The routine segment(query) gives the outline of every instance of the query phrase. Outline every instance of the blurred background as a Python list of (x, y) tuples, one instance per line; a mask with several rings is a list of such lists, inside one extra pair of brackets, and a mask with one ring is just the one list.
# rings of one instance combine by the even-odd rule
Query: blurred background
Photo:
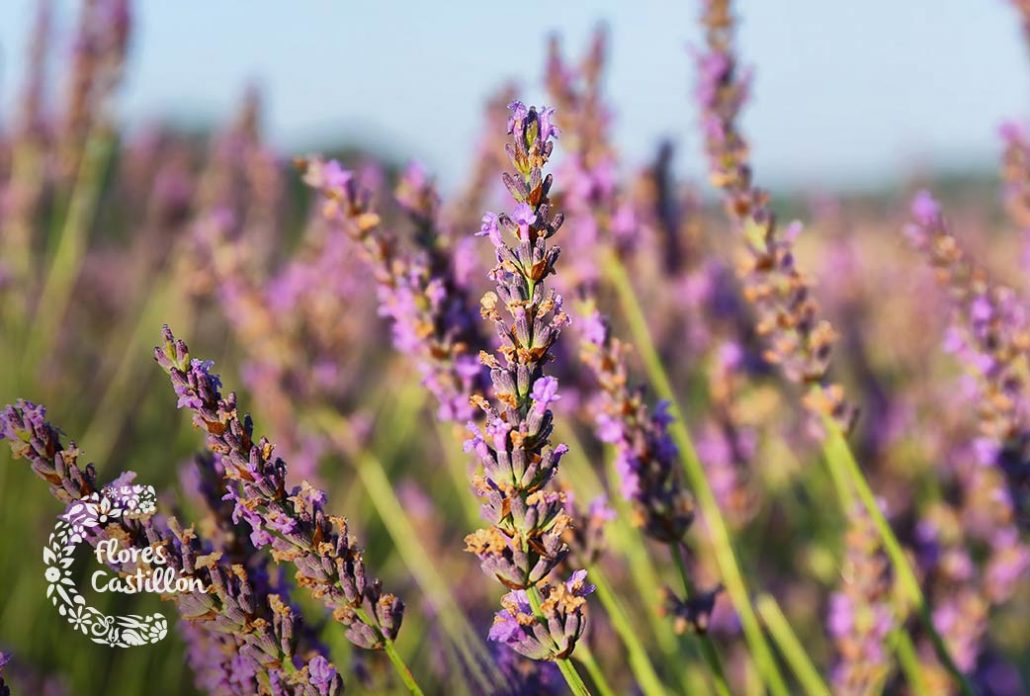
[[(270, 0), (256, 0), (243, 13), (232, 4), (141, 2), (119, 111), (130, 128), (162, 121), (196, 129), (219, 123), (232, 113), (245, 86), (256, 85), (265, 96), (266, 133), (275, 147), (293, 152), (356, 144), (396, 159), (416, 158), (437, 174), (445, 191), (457, 185), (470, 167), (460, 148), (478, 134), (480, 107), (503, 80), (515, 80), (526, 102), (546, 101), (541, 84), (548, 36), (558, 33), (569, 47), (585, 46), (591, 31), (602, 21), (610, 28), (611, 62), (605, 85), (615, 112), (614, 135), (627, 167), (649, 160), (659, 138), (671, 138), (682, 147), (676, 169), (695, 178), (703, 172), (696, 111), (690, 101), (689, 47), (700, 45), (693, 4), (661, 1), (554, 3), (532, 0), (521, 5), (518, 20), (507, 6), (490, 3), (315, 3), (301, 11)], [(989, 170), (998, 153), (997, 124), (1028, 109), (1030, 88), (1018, 26), (1005, 2), (915, 0), (901, 5), (885, 0), (846, 4), (794, 0), (774, 5), (754, 1), (742, 7), (741, 43), (744, 62), (756, 65), (755, 107), (744, 120), (756, 143), (754, 161), (764, 180), (777, 187), (885, 188), (917, 168), (954, 171)], [(7, 0), (0, 9), (2, 115), (11, 116), (24, 66), (34, 3), (30, 0)], [(74, 2), (62, 1), (56, 29), (66, 36), (73, 30)]]

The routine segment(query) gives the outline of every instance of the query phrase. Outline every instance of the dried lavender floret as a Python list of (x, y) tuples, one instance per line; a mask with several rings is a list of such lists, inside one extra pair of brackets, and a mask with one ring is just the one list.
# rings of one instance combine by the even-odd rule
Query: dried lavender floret
[(542, 598), (539, 616), (534, 610), (525, 590), (512, 590), (501, 599), (503, 610), (496, 613), (489, 635), (490, 639), (506, 644), (521, 654), (535, 660), (565, 659), (571, 655), (576, 643), (585, 629), (585, 618), (582, 610), (586, 603), (586, 597), (595, 590), (594, 586), (586, 583), (586, 570), (575, 571), (565, 583), (554, 585), (543, 583), (539, 588)]

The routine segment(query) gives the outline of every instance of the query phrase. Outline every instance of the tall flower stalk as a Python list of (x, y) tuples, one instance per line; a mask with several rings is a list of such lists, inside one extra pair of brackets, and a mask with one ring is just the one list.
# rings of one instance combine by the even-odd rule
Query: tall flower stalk
[(933, 624), (931, 612), (911, 564), (876, 499), (845, 438), (857, 414), (845, 399), (843, 388), (829, 377), (829, 357), (836, 334), (831, 324), (819, 315), (818, 305), (812, 296), (810, 279), (796, 267), (793, 244), (802, 227), (796, 222), (781, 234), (766, 193), (754, 184), (748, 144), (736, 122), (748, 96), (750, 78), (740, 70), (733, 47), (735, 21), (730, 0), (705, 0), (701, 20), (705, 30), (706, 50), (697, 57), (700, 79), (697, 89), (711, 182), (723, 191), (726, 212), (743, 234), (747, 254), (739, 269), (745, 295), (757, 310), (757, 332), (767, 338), (766, 360), (779, 365), (785, 377), (806, 387), (805, 405), (821, 419), (826, 441), (825, 457), (833, 475), (840, 481), (848, 480), (880, 535), (906, 597), (915, 605), (942, 661), (965, 691), (970, 689)]
[(890, 661), (886, 643), (889, 634), (896, 621), (890, 600), (892, 582), (890, 565), (874, 527), (862, 507), (856, 506), (852, 513), (845, 539), (846, 553), (842, 570), (842, 583), (837, 592), (831, 597), (828, 624), (838, 655), (838, 660), (832, 674), (833, 694), (858, 695), (874, 693), (881, 689), (890, 669)]
[(757, 330), (766, 340), (766, 360), (779, 366), (787, 379), (807, 387), (806, 405), (818, 413), (832, 416), (845, 431), (850, 429), (855, 413), (845, 400), (842, 387), (831, 380), (829, 374), (829, 356), (836, 334), (831, 324), (819, 316), (819, 307), (813, 296), (811, 279), (796, 266), (793, 242), (802, 229), (798, 222), (781, 231), (770, 206), (768, 194), (754, 184), (747, 143), (737, 124), (739, 114), (747, 100), (750, 78), (739, 69), (732, 47), (734, 21), (730, 0), (705, 0), (702, 21), (706, 34), (706, 51), (698, 56), (699, 82), (696, 95), (702, 110), (702, 124), (711, 182), (723, 191), (726, 211), (743, 233), (747, 254), (738, 268), (745, 296), (756, 309)]
[(1017, 523), (1025, 529), (1030, 528), (1030, 403), (1026, 373), (1030, 360), (1030, 319), (1015, 292), (1008, 288), (991, 283), (984, 271), (973, 263), (951, 232), (938, 203), (925, 191), (917, 195), (912, 204), (913, 222), (905, 230), (915, 246), (926, 255), (941, 281), (950, 291), (954, 305), (954, 323), (949, 336), (949, 347), (976, 376), (980, 399), (977, 410), (980, 432), (975, 448), (980, 465), (997, 467), (1008, 483), (1008, 495), (998, 502), (1010, 509)]
[(277, 563), (290, 562), (296, 569), (296, 581), (332, 611), (333, 619), (346, 627), (346, 637), (358, 647), (374, 650), (385, 650), (404, 684), (412, 694), (422, 692), (393, 644), (403, 619), (404, 604), (395, 596), (382, 590), (381, 582), (367, 575), (362, 552), (349, 532), (346, 519), (325, 513), (326, 494), (303, 483), (289, 491), (286, 487), (286, 462), (273, 455), (274, 445), (265, 438), (255, 439), (252, 419), (238, 414), (235, 393), (222, 397), (220, 377), (210, 372), (212, 363), (190, 358), (188, 347), (165, 327), (163, 344), (154, 350), (156, 360), (169, 376), (180, 407), (192, 410), (194, 426), (206, 433), (208, 449), (221, 456), (227, 479), (232, 482), (228, 494), (235, 503), (235, 515), (250, 525), (252, 542), (259, 548), (269, 546)]
[(494, 402), (478, 396), (474, 402), (487, 416), (484, 429), (470, 422), (471, 436), (465, 450), (476, 453), (484, 472), (472, 482), (483, 502), (482, 515), (492, 525), (466, 536), (466, 548), (478, 557), (485, 573), (511, 590), (502, 600), (503, 611), (498, 612), (489, 636), (531, 658), (556, 660), (574, 693), (583, 693), (586, 689), (569, 659), (584, 630), (586, 596), (593, 591), (582, 570), (574, 572), (567, 582), (552, 584), (545, 580), (569, 552), (562, 535), (569, 522), (563, 495), (549, 487), (568, 446), (552, 444), (553, 414), (549, 406), (560, 398), (557, 379), (544, 373), (544, 367), (552, 358), (551, 349), (569, 320), (559, 295), (546, 288), (546, 279), (554, 273), (560, 249), (548, 243), (562, 225), (563, 215), (552, 213), (548, 195), (554, 179), (542, 172), (553, 150), (552, 109), (528, 108), (520, 102), (513, 102), (507, 128), (510, 140), (505, 149), (514, 172), (506, 172), (502, 179), (516, 203), (512, 214), (486, 214), (480, 234), (489, 237), (495, 248), (497, 264), (489, 274), (498, 286), (481, 299), (483, 317), (495, 323), (501, 344), (497, 355), (481, 353), (481, 360), (490, 369)]

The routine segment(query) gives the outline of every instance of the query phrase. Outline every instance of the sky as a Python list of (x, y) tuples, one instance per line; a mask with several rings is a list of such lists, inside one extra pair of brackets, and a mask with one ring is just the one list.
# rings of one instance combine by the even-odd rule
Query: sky
[[(648, 162), (662, 137), (677, 143), (677, 167), (688, 176), (700, 177), (703, 167), (697, 110), (691, 99), (695, 74), (688, 47), (699, 45), (698, 0), (598, 0), (592, 3), (522, 0), (518, 3), (449, 0), (445, 2), (226, 0), (144, 0), (136, 4), (137, 31), (121, 103), (121, 116), (131, 127), (166, 118), (189, 124), (214, 124), (229, 117), (248, 83), (260, 85), (265, 97), (268, 136), (290, 153), (346, 143), (361, 143), (400, 159), (416, 159), (437, 175), (444, 189), (459, 184), (468, 167), (481, 123), (483, 101), (507, 79), (517, 80), (523, 101), (540, 103), (547, 36), (556, 32), (576, 56), (599, 20), (607, 23), (612, 41), (606, 88), (616, 115), (614, 135), (626, 168)], [(815, 0), (749, 0), (736, 3), (742, 22), (737, 44), (745, 62), (755, 68), (754, 96), (743, 124), (752, 142), (756, 173), (765, 186), (861, 188), (903, 179), (914, 169), (992, 168), (999, 154), (997, 127), (1004, 119), (1030, 119), (1030, 54), (1023, 43), (1014, 11), (1005, 0), (870, 0), (855, 2)], [(19, 87), (34, 1), (0, 1), (0, 117), (8, 117)], [(65, 36), (73, 25), (75, 2), (58, 0)]]

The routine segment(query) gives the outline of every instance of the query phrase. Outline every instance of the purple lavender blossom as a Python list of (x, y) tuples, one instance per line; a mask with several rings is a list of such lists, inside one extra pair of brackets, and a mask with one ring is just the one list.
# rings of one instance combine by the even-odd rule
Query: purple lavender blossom
[(835, 694), (867, 694), (886, 677), (890, 667), (887, 645), (887, 636), (897, 622), (890, 604), (891, 582), (890, 565), (872, 523), (862, 509), (855, 509), (845, 538), (846, 556), (842, 572), (843, 580), (840, 590), (831, 597), (827, 625), (838, 652), (838, 661), (832, 673)]
[[(545, 291), (544, 282), (553, 272), (560, 250), (546, 243), (562, 226), (562, 215), (551, 216), (549, 194), (553, 179), (541, 173), (553, 150), (549, 113), (515, 102), (510, 105), (508, 157), (516, 172), (503, 179), (517, 204), (514, 217), (502, 213), (496, 218), (501, 244), (495, 244), (497, 263), (489, 276), (497, 282), (497, 292), (489, 292), (482, 298), (482, 316), (495, 322), (501, 341), (499, 356), (481, 353), (481, 361), (490, 368), (495, 404), (476, 396), (474, 400), (487, 416), (484, 429), (470, 422), (471, 438), (466, 443), (466, 451), (474, 452), (484, 468), (474, 484), (483, 502), (482, 515), (492, 525), (466, 536), (466, 549), (478, 556), (484, 572), (515, 592), (508, 595), (490, 636), (535, 659), (565, 659), (570, 655), (584, 627), (584, 571), (576, 571), (564, 590), (541, 584), (569, 552), (562, 535), (569, 522), (562, 494), (547, 489), (568, 447), (550, 444), (553, 416), (548, 406), (558, 398), (557, 381), (544, 375), (543, 367), (551, 358), (551, 348), (568, 321), (559, 295)], [(520, 615), (538, 623), (531, 633), (512, 630)], [(539, 611), (524, 610), (536, 592), (547, 593)]]
[(475, 416), (469, 399), (483, 393), (486, 387), (485, 373), (473, 360), (475, 347), (484, 343), (477, 333), (475, 318), (469, 314), (463, 285), (458, 281), (449, 255), (441, 245), (436, 194), (420, 170), (409, 169), (398, 190), (398, 198), (416, 224), (422, 254), (402, 255), (397, 251), (395, 241), (381, 228), (380, 219), (372, 206), (370, 193), (360, 188), (355, 178), (342, 175), (339, 164), (312, 159), (304, 163), (306, 183), (322, 193), (324, 218), (359, 245), (365, 261), (372, 269), (377, 285), (380, 314), (391, 319), (395, 346), (404, 353), (414, 355), (424, 383), (437, 398), (441, 419), (461, 422)]
[[(387, 640), (395, 639), (402, 621), (404, 604), (392, 594), (384, 593), (378, 580), (367, 577), (361, 551), (350, 534), (345, 518), (328, 515), (324, 510), (325, 494), (305, 484), (287, 491), (285, 483), (287, 467), (284, 461), (273, 455), (273, 445), (265, 438), (254, 441), (252, 419), (238, 416), (235, 393), (223, 397), (220, 391), (220, 381), (197, 361), (191, 360), (186, 344), (175, 338), (166, 325), (163, 332), (164, 344), (154, 349), (156, 361), (169, 374), (176, 394), (188, 396), (195, 426), (206, 433), (208, 449), (222, 456), (227, 478), (236, 484), (229, 487), (228, 497), (235, 503), (237, 514), (251, 526), (255, 545), (270, 542), (277, 562), (291, 562), (297, 568), (297, 580), (333, 611), (333, 618), (347, 627), (346, 635), (355, 645), (369, 649), (383, 649)], [(285, 519), (293, 522), (290, 532), (282, 532)]]
[(810, 279), (796, 267), (793, 241), (800, 229), (799, 223), (780, 235), (766, 192), (754, 186), (747, 143), (737, 125), (738, 116), (747, 98), (750, 77), (740, 74), (733, 51), (734, 20), (730, 0), (705, 0), (702, 21), (706, 29), (706, 52), (698, 54), (697, 62), (700, 75), (696, 96), (701, 108), (711, 182), (723, 191), (726, 212), (739, 228), (745, 240), (748, 257), (739, 267), (744, 295), (757, 311), (756, 330), (766, 341), (766, 360), (779, 366), (788, 379), (806, 387), (805, 405), (814, 412), (833, 417), (845, 431), (853, 425), (855, 413), (845, 400), (842, 387), (829, 379), (829, 358), (836, 334), (829, 321), (820, 318), (818, 305), (812, 296)]
[(925, 254), (941, 281), (950, 291), (954, 307), (953, 325), (947, 336), (947, 345), (976, 378), (980, 397), (977, 412), (982, 433), (975, 447), (982, 465), (997, 466), (1008, 483), (1008, 499), (998, 502), (1010, 508), (1020, 526), (1030, 526), (1030, 405), (1025, 377), (1030, 343), (1030, 319), (1015, 292), (1008, 288), (991, 283), (984, 271), (972, 262), (950, 230), (938, 204), (927, 191), (918, 193), (912, 204), (913, 223), (906, 227), (906, 234), (919, 251)]
[(2, 652), (0, 652), (0, 696), (10, 696), (11, 692), (3, 677), (3, 673), (10, 660), (10, 654)]
[(633, 521), (650, 536), (662, 542), (675, 545), (681, 543), (693, 519), (694, 509), (692, 498), (681, 482), (677, 449), (668, 434), (669, 415), (661, 404), (652, 412), (647, 405), (642, 388), (635, 388), (630, 385), (625, 357), (626, 346), (614, 336), (601, 314), (589, 306), (584, 320), (587, 330), (581, 345), (581, 359), (592, 371), (599, 387), (596, 421), (596, 431), (600, 440), (614, 445), (616, 450), (615, 466), (620, 478), (620, 488), (623, 495), (633, 506)]

